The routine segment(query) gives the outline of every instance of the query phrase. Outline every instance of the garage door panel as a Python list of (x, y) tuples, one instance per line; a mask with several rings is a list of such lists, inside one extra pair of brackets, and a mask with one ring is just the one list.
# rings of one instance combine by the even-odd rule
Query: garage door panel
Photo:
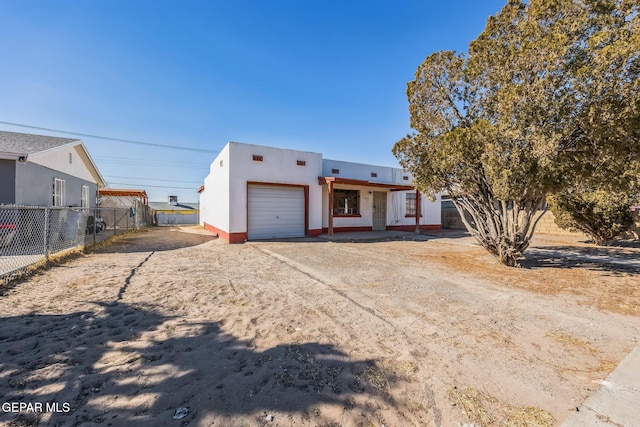
[(248, 187), (248, 240), (295, 237), (305, 237), (305, 208), (304, 189), (296, 187), (286, 187), (253, 185)]

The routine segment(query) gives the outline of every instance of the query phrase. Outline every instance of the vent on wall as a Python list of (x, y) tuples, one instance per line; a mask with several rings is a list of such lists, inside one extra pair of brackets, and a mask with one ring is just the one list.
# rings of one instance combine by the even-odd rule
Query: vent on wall
[(263, 160), (263, 156), (261, 155), (253, 155), (252, 157), (253, 161), (255, 161), (262, 162)]
[(377, 173), (373, 172), (371, 173), (371, 177), (375, 177), (373, 178), (377, 177)]
[(332, 172), (330, 173), (335, 174), (339, 174), (340, 172), (340, 170), (338, 169), (332, 169)]

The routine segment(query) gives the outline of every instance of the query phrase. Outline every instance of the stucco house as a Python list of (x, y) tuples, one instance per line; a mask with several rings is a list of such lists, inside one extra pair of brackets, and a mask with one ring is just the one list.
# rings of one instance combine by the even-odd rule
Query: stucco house
[(312, 236), (343, 231), (398, 230), (410, 231), (441, 228), (440, 198), (430, 202), (412, 186), (412, 175), (396, 168), (324, 159), (323, 154), (233, 142), (229, 142), (211, 164), (209, 173), (200, 189), (200, 224), (229, 242), (234, 243), (252, 240)]
[(104, 186), (105, 182), (99, 171), (81, 140), (11, 132), (0, 131), (0, 204), (30, 206), (63, 206), (96, 207), (97, 188)]

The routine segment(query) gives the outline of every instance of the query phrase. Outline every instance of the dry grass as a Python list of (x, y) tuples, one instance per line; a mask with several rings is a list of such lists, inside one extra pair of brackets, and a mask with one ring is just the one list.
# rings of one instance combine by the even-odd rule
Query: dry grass
[(454, 388), (450, 390), (450, 396), (456, 404), (461, 406), (466, 414), (473, 422), (486, 427), (494, 426), (505, 427), (542, 427), (553, 426), (555, 421), (554, 417), (549, 413), (539, 408), (531, 407), (516, 407), (507, 405), (491, 396), (478, 390), (469, 387), (462, 389)]
[(533, 293), (545, 295), (562, 295), (579, 299), (581, 304), (591, 306), (603, 311), (612, 312), (632, 316), (640, 316), (640, 293), (639, 278), (637, 273), (626, 271), (612, 271), (592, 265), (574, 265), (569, 268), (558, 265), (533, 268), (515, 268), (503, 266), (493, 257), (480, 247), (473, 247), (437, 244), (437, 247), (424, 246), (419, 253), (412, 254), (415, 258), (476, 278), (487, 280), (498, 286), (524, 289)]
[(562, 344), (566, 344), (574, 346), (588, 351), (593, 353), (597, 353), (597, 349), (592, 346), (582, 339), (570, 336), (569, 335), (557, 332), (546, 333), (546, 335), (558, 342)]

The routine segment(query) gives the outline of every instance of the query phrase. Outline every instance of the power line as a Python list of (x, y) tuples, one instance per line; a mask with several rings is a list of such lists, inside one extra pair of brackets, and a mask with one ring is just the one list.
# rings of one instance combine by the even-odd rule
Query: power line
[[(143, 187), (163, 188), (166, 189), (183, 189), (196, 191), (196, 187), (178, 187), (170, 186), (150, 185), (142, 185)], [(108, 182), (109, 185), (122, 185), (139, 188), (141, 185), (129, 184), (129, 183)]]
[(153, 143), (109, 137), (90, 134), (75, 132), (61, 130), (42, 127), (21, 124), (9, 122), (0, 121), (0, 124), (2, 124), (25, 128), (49, 131), (54, 132), (71, 135), (114, 141), (119, 142), (164, 148), (174, 149), (188, 151), (192, 151), (212, 153), (218, 153), (218, 150), (211, 150), (192, 147), (186, 147), (173, 145)]
[(153, 161), (133, 159), (114, 159), (106, 159), (100, 156), (96, 156), (95, 159), (101, 163), (109, 163), (113, 164), (126, 165), (150, 167), (158, 167), (185, 168), (193, 169), (196, 168), (206, 168), (210, 166), (206, 164), (197, 164), (186, 162), (177, 162)]
[(177, 182), (188, 183), (201, 183), (201, 181), (193, 181), (181, 180), (163, 179), (153, 178), (133, 177), (119, 176), (109, 175), (105, 175), (105, 177), (117, 178), (124, 179), (147, 180), (154, 181)]

